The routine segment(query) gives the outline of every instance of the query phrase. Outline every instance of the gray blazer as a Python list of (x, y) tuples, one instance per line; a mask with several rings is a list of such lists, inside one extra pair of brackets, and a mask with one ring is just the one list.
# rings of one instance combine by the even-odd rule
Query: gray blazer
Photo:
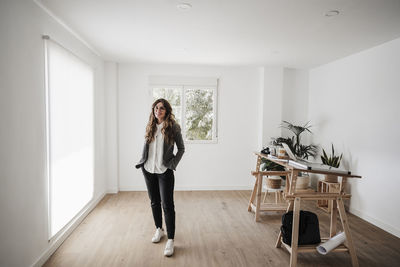
[[(178, 123), (174, 123), (172, 127), (174, 138), (174, 142), (171, 144), (169, 144), (164, 141), (163, 152), (163, 164), (168, 168), (172, 170), (176, 170), (176, 168), (184, 153), (185, 149), (180, 127)], [(149, 144), (145, 141), (142, 154), (140, 161), (136, 164), (135, 168), (140, 168), (144, 165), (147, 160), (148, 156)], [(175, 156), (173, 153), (174, 147), (174, 143), (176, 143), (178, 150)]]

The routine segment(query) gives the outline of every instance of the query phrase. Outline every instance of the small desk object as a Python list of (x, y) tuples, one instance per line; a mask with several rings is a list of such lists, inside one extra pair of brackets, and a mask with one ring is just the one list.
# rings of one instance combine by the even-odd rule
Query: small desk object
[[(337, 213), (339, 214), (346, 237), (345, 243), (334, 249), (333, 252), (349, 252), (353, 267), (359, 266), (348, 222), (347, 216), (345, 211), (343, 199), (348, 199), (352, 196), (344, 193), (344, 186), (348, 178), (360, 178), (362, 177), (342, 171), (302, 168), (298, 165), (269, 157), (265, 154), (254, 152), (257, 156), (257, 165), (256, 171), (251, 173), (257, 178), (251, 197), (248, 210), (255, 209), (256, 215), (256, 221), (258, 220), (257, 211), (268, 210), (260, 204), (261, 193), (262, 175), (283, 175), (287, 176), (286, 187), (284, 191), (284, 197), (288, 203), (286, 205), (286, 212), (293, 210), (292, 236), (291, 247), (282, 241), (282, 232), (279, 233), (276, 243), (276, 248), (284, 247), (290, 254), (290, 267), (295, 267), (297, 264), (297, 257), (298, 253), (317, 252), (315, 248), (319, 245), (298, 245), (298, 241), (300, 212), (300, 207), (301, 201), (307, 200), (318, 201), (329, 201), (331, 209), (330, 214), (330, 233), (328, 238), (321, 238), (322, 242), (326, 241), (330, 238), (336, 235)], [(333, 193), (329, 192), (306, 192), (296, 191), (296, 183), (299, 172), (334, 175), (342, 177), (338, 192)], [(260, 172), (259, 169), (262, 158), (272, 161), (285, 167), (287, 171), (281, 172)], [(257, 198), (256, 205), (252, 204), (257, 193)]]

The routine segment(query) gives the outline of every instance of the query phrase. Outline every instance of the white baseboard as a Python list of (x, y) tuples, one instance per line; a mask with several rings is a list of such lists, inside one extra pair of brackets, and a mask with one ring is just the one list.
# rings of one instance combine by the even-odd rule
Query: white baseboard
[(212, 190), (219, 191), (226, 191), (233, 190), (231, 191), (240, 190), (250, 190), (254, 189), (250, 186), (181, 186), (175, 188), (175, 191), (214, 191)]
[(144, 187), (138, 186), (128, 186), (130, 187), (125, 187), (119, 188), (119, 191), (146, 191), (148, 190)]
[[(175, 186), (175, 191), (211, 191), (215, 190), (216, 191), (237, 190), (251, 190), (254, 188), (251, 186), (177, 186), (176, 188)], [(119, 191), (146, 191), (148, 190), (144, 187), (140, 186), (132, 186), (128, 187), (124, 187), (119, 189)]]
[(349, 210), (349, 212), (365, 220), (378, 227), (387, 232), (400, 238), (400, 230), (377, 219), (365, 214), (365, 213), (350, 207)]
[(116, 194), (120, 191), (117, 189), (108, 189), (110, 190), (106, 190), (105, 194)]
[(98, 203), (102, 200), (106, 193), (102, 193), (97, 199), (94, 199), (86, 205), (84, 209), (67, 225), (63, 229), (56, 237), (49, 241), (48, 247), (45, 251), (39, 258), (31, 267), (41, 267), (49, 258), (56, 250), (67, 238), (76, 228), (91, 211), (95, 208)]

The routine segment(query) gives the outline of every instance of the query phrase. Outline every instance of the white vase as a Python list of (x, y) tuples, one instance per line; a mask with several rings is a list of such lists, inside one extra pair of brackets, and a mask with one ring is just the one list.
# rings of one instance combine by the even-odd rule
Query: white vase
[(297, 178), (296, 185), (296, 189), (307, 189), (309, 186), (310, 181), (310, 177), (308, 175), (304, 175), (302, 176), (298, 176)]

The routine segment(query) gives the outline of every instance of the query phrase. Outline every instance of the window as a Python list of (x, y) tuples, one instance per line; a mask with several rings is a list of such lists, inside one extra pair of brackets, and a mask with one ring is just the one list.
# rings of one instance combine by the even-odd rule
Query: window
[[(160, 85), (156, 84), (151, 85), (152, 101), (153, 101), (159, 98), (164, 98), (170, 102), (177, 121), (181, 126), (184, 140), (189, 143), (215, 143), (217, 140), (217, 88), (217, 80), (214, 79), (215, 82), (210, 85), (190, 85), (191, 81), (186, 85)], [(199, 82), (199, 84), (207, 84), (207, 82)], [(168, 80), (163, 82), (168, 83)], [(153, 78), (153, 80), (159, 80), (154, 78)], [(176, 81), (177, 84), (180, 82)]]
[(47, 38), (45, 42), (46, 70), (46, 115), (47, 149), (47, 161), (49, 213), (49, 237), (51, 238), (70, 222), (88, 203), (93, 198), (94, 180), (94, 137), (93, 133), (94, 121), (93, 69), (61, 46)]
[(181, 126), (182, 124), (182, 91), (181, 87), (176, 87), (163, 86), (159, 87), (154, 87), (152, 91), (153, 95), (153, 102), (157, 99), (162, 98), (166, 99), (171, 105), (173, 110), (173, 114), (175, 115), (177, 121)]

